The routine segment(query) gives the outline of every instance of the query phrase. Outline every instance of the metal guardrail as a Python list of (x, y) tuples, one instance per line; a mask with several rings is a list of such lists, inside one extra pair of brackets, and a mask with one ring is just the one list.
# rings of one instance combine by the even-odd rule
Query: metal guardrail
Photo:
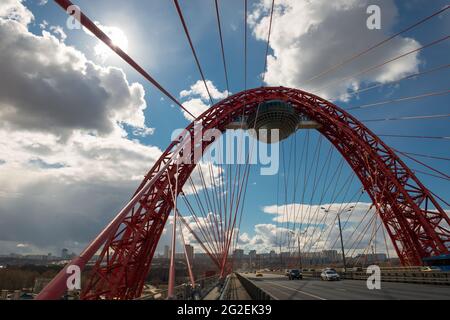
[(244, 288), (253, 300), (275, 300), (272, 296), (262, 289), (257, 286), (251, 281), (245, 277), (241, 276), (239, 273), (235, 273), (238, 279), (241, 283)]
[(219, 300), (229, 300), (230, 292), (231, 275), (228, 275), (226, 279), (220, 295)]
[[(174, 295), (176, 300), (195, 300), (196, 296), (202, 298), (208, 294), (210, 290), (216, 286), (218, 282), (218, 276), (209, 277), (196, 280), (197, 286), (193, 289), (191, 285), (187, 283), (179, 285), (174, 288)], [(135, 300), (164, 300), (168, 298), (168, 290), (164, 289), (151, 294), (143, 295)]]
[[(437, 272), (431, 271), (420, 271), (420, 268), (387, 268), (385, 269), (381, 269), (381, 282), (388, 282), (413, 283), (421, 284), (450, 285), (450, 272), (438, 271)], [(367, 274), (365, 270), (360, 271), (356, 271), (338, 272), (342, 279), (359, 280), (366, 280), (371, 274)], [(303, 271), (303, 278), (320, 278), (321, 271)], [(269, 272), (267, 273), (280, 274), (285, 274), (282, 272)]]

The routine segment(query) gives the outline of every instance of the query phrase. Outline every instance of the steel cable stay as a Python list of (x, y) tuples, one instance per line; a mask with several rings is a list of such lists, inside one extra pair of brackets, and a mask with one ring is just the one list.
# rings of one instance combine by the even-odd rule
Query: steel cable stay
[(398, 151), (397, 151), (398, 153), (420, 165), (438, 174), (443, 178), (449, 180), (450, 180), (450, 175), (447, 174), (430, 166), (419, 160), (418, 160), (411, 156), (405, 153)]
[[(312, 166), (308, 172), (315, 172), (314, 183), (317, 187), (320, 180), (323, 175), (325, 167), (327, 168), (327, 172), (325, 180), (323, 184), (322, 190), (322, 194), (319, 201), (321, 207), (321, 204), (325, 195), (328, 191), (333, 183), (332, 181), (338, 176), (339, 176), (342, 169), (343, 163), (343, 157), (337, 167), (338, 168), (333, 174), (329, 183), (328, 181), (330, 177), (328, 173), (330, 166), (332, 157), (331, 156), (332, 145), (330, 145), (329, 151), (326, 155), (325, 163), (321, 171), (319, 176)], [(298, 219), (298, 213), (301, 213), (301, 210), (298, 210), (295, 215), (294, 220), (295, 224), (300, 219), (300, 226), (306, 224), (308, 231), (311, 226), (310, 226), (313, 221), (317, 221), (317, 210), (312, 216), (312, 197), (307, 211), (310, 213), (306, 217)], [(316, 168), (318, 168), (319, 161), (315, 154), (311, 159), (311, 163), (316, 164)], [(331, 203), (332, 202), (335, 201), (335, 197), (338, 183), (334, 183), (334, 189)], [(311, 235), (307, 235), (309, 236), (304, 241), (300, 240), (300, 243), (303, 243), (303, 251), (306, 247), (308, 240)], [(301, 232), (302, 228), (303, 227), (299, 227), (298, 230), (299, 234), (298, 237), (303, 239), (303, 235), (307, 232)], [(306, 167), (309, 166), (307, 162), (303, 161)], [(296, 227), (291, 232), (295, 234)], [(312, 196), (316, 193), (314, 191), (310, 194)], [(312, 233), (315, 233), (315, 227)], [(319, 144), (317, 142), (316, 146)]]
[(186, 23), (180, 6), (178, 0), (173, 0), (179, 17), (181, 22), (190, 47), (200, 74), (206, 90), (212, 107), (213, 103), (214, 105), (214, 102), (209, 89), (199, 60), (194, 46)]
[[(331, 204), (336, 201), (337, 197), (336, 193), (341, 175), (344, 162), (343, 158), (342, 158), (335, 171), (329, 183), (327, 183), (327, 188), (325, 192), (328, 193), (329, 189), (330, 191), (330, 187), (333, 183), (334, 187), (330, 198), (330, 204), (327, 208), (331, 208)], [(316, 242), (318, 243), (320, 241), (322, 234), (326, 228), (327, 222), (326, 218), (327, 220), (329, 210), (326, 210), (325, 214), (324, 215), (321, 220), (321, 232)], [(307, 242), (303, 241), (303, 247), (305, 247), (306, 243)], [(335, 176), (337, 178), (335, 182), (334, 181)], [(302, 241), (299, 242), (302, 243)], [(304, 231), (303, 234), (305, 233)]]
[[(308, 130), (306, 133), (306, 148), (304, 145), (305, 151), (305, 159), (304, 163), (305, 163), (304, 167), (303, 176), (303, 187), (301, 196), (300, 205), (298, 209), (300, 213), (300, 221), (299, 230), (302, 230), (303, 222), (304, 205), (305, 199), (306, 187), (308, 184), (310, 173), (312, 171), (308, 171), (308, 175), (307, 172), (308, 159), (310, 140), (310, 133)], [(296, 216), (298, 215), (297, 213)]]
[[(295, 216), (296, 196), (298, 184), (297, 173), (297, 163), (296, 159), (297, 153), (297, 135), (295, 135), (292, 139), (294, 144), (293, 153), (291, 149), (291, 155), (292, 155), (294, 159), (293, 164), (293, 184), (291, 190), (292, 188), (292, 197), (291, 204), (289, 207), (288, 218), (287, 216), (288, 221), (292, 221), (293, 227), (293, 229), (291, 230), (288, 229), (288, 232), (290, 232), (295, 229), (295, 220), (292, 220), (293, 216), (294, 214)], [(287, 238), (289, 239), (288, 248), (290, 248), (290, 243), (291, 237)], [(291, 148), (292, 150), (292, 145)]]
[[(82, 12), (80, 12), (80, 23), (106, 45), (110, 48), (126, 62), (133, 68), (138, 72), (167, 97), (171, 100), (188, 114), (194, 119), (197, 118), (188, 110), (171, 94), (163, 87), (152, 77), (134, 60), (125, 52), (114, 43), (95, 23)], [(69, 8), (73, 7), (73, 3), (68, 0), (53, 0), (58, 4), (67, 12), (70, 12)]]
[(437, 114), (435, 115), (425, 115), (413, 116), (395, 117), (389, 118), (369, 119), (364, 119), (360, 121), (364, 123), (367, 122), (373, 122), (394, 121), (414, 120), (435, 119), (439, 119), (446, 118), (450, 117), (450, 114)]
[(392, 134), (377, 134), (378, 137), (383, 137), (400, 138), (404, 138), (423, 139), (442, 140), (446, 140), (450, 141), (450, 136), (436, 136), (416, 135), (412, 135)]
[(227, 91), (227, 95), (231, 94), (230, 93), (229, 80), (228, 76), (226, 59), (224, 45), (222, 30), (219, 7), (218, 0), (215, 0), (215, 5), (216, 17), (218, 28), (220, 42), (222, 58), (225, 79)]
[(413, 169), (414, 172), (417, 173), (428, 176), (440, 179), (445, 181), (449, 181), (450, 179), (447, 178), (440, 175), (438, 175), (427, 172), (417, 169)]
[[(325, 220), (323, 228), (321, 232), (320, 236), (316, 242), (319, 243), (321, 236), (327, 234), (327, 236), (323, 242), (323, 246), (322, 246), (321, 250), (325, 250), (326, 243), (327, 243), (337, 219), (337, 215), (330, 215), (332, 205), (335, 203), (343, 191), (345, 190), (346, 195), (353, 181), (355, 175), (351, 172), (345, 180), (338, 192), (336, 194), (337, 188), (333, 189), (333, 196), (331, 199), (330, 203), (325, 211)], [(331, 224), (329, 224), (327, 219), (331, 216), (332, 220)], [(339, 174), (339, 178), (342, 176)], [(336, 187), (338, 184), (336, 182)]]
[[(322, 166), (322, 134), (313, 142), (307, 129), (301, 152), (300, 163), (297, 165), (297, 139), (293, 136), (287, 153), (285, 149), (288, 143), (282, 142), (283, 180), (280, 185), (279, 174), (277, 178), (277, 196), (276, 234), (275, 245), (279, 244), (282, 258), (282, 246), (286, 245), (291, 255), (291, 234), (298, 230), (299, 257), (300, 250), (311, 254), (311, 250), (321, 247), (323, 251), (327, 245), (333, 250), (339, 238), (332, 239), (336, 224), (336, 219), (344, 212), (350, 212), (343, 226), (344, 231), (356, 211), (364, 192), (360, 187), (353, 195), (350, 191), (354, 184), (356, 173), (352, 170), (346, 179), (342, 172), (345, 160), (343, 156), (330, 178), (330, 170), (334, 153), (332, 143)], [(175, 164), (175, 173), (170, 175), (168, 164), (165, 171), (172, 203), (173, 222), (168, 295), (174, 297), (175, 271), (175, 261), (177, 230), (183, 246), (191, 285), (195, 288), (195, 280), (187, 250), (183, 228), (190, 232), (196, 241), (218, 268), (222, 277), (234, 267), (234, 258), (229, 262), (229, 254), (231, 249), (235, 250), (238, 246), (250, 172), (250, 159), (253, 154), (253, 145), (246, 155), (239, 148), (238, 163), (234, 167), (220, 163), (216, 168), (212, 163), (198, 164), (188, 177), (186, 187), (190, 187), (190, 194), (179, 188), (179, 162)], [(376, 250), (378, 231), (383, 222), (376, 212), (366, 223), (366, 218), (373, 208), (373, 203), (365, 213), (350, 237), (346, 239), (344, 247), (351, 244), (346, 252), (352, 257), (359, 250), (367, 232), (371, 232), (368, 246), (364, 248), (357, 261), (363, 257), (373, 242)], [(195, 116), (181, 104), (126, 53), (116, 46), (111, 39), (82, 13), (81, 23), (159, 90), (190, 115)], [(447, 10), (448, 5), (442, 9), (359, 53), (327, 69), (306, 81), (306, 83), (324, 76), (425, 22)], [(212, 107), (214, 102), (205, 77), (178, 0), (174, 0), (175, 6)], [(394, 151), (437, 174), (433, 174), (418, 170), (411, 171), (450, 181), (450, 176), (415, 158), (415, 156), (448, 161), (448, 158), (409, 152)], [(244, 105), (242, 109), (242, 125), (247, 105), (248, 65), (248, 0), (244, 0)], [(406, 56), (446, 41), (450, 36), (446, 36), (356, 73), (337, 80), (342, 81), (362, 75)], [(389, 104), (448, 94), (449, 90), (387, 100), (348, 108), (343, 110), (358, 110)], [(226, 86), (229, 95), (229, 82), (218, 0), (214, 0)], [(448, 64), (413, 74), (388, 83), (374, 85), (347, 93), (352, 95), (374, 89), (383, 85), (395, 83), (448, 68)], [(446, 118), (449, 114), (408, 116), (362, 120), (368, 122)], [(265, 81), (275, 4), (272, 0), (262, 79), (262, 88)], [(450, 137), (439, 136), (385, 135), (379, 137), (430, 139), (450, 140)], [(320, 208), (331, 190), (330, 204), (324, 214), (320, 217)], [(190, 216), (182, 215), (177, 195), (180, 195)], [(118, 225), (118, 234), (110, 233), (109, 240), (127, 233), (126, 226), (121, 230)], [(341, 198), (336, 216), (329, 215), (330, 208)], [(72, 3), (67, 0), (54, 0), (66, 10)], [(383, 234), (387, 256), (389, 252), (384, 227)], [(193, 180), (192, 172), (198, 173), (199, 185)], [(279, 213), (280, 197), (284, 200), (283, 212)], [(337, 82), (333, 81), (317, 90), (326, 88)], [(299, 193), (301, 197), (300, 205), (295, 204)], [(139, 217), (132, 207), (132, 218)], [(430, 191), (438, 199), (447, 205), (449, 204)], [(137, 246), (137, 240), (131, 238), (133, 246)], [(311, 187), (309, 197), (306, 191), (306, 186)], [(240, 165), (243, 155), (246, 159), (244, 165)], [(298, 185), (303, 182), (302, 191), (298, 191)], [(259, 103), (256, 113), (255, 128), (259, 110)], [(315, 151), (309, 158), (310, 148)], [(126, 256), (125, 264), (131, 258)], [(292, 206), (287, 202), (292, 198)], [(334, 221), (327, 223), (330, 217)], [(150, 225), (150, 218), (145, 222)], [(322, 236), (327, 236), (321, 243)]]
[[(336, 152), (333, 153), (333, 145), (330, 144), (330, 148), (328, 154), (326, 158), (325, 165), (327, 168), (320, 198), (316, 209), (315, 216), (314, 224), (317, 225), (321, 223), (317, 223), (318, 215), (318, 211), (320, 207), (322, 207), (323, 202), (326, 194), (330, 188), (332, 182), (334, 178), (335, 174), (331, 177), (331, 181), (330, 182), (328, 181), (329, 177), (329, 173), (331, 166), (332, 155)], [(341, 162), (337, 166), (337, 168), (341, 168), (339, 167), (343, 165), (343, 158), (341, 158)], [(314, 234), (316, 230), (316, 227), (313, 231)], [(301, 233), (301, 230), (297, 231)]]
[[(346, 94), (351, 96), (362, 93), (381, 87), (394, 84), (399, 83), (405, 80), (415, 79), (420, 76), (426, 75), (439, 71), (446, 69), (450, 67), (450, 64), (445, 64), (443, 65), (442, 65), (409, 75), (396, 80), (387, 82), (374, 84), (360, 89), (348, 92), (346, 92)], [(330, 100), (337, 100), (337, 98), (334, 98)], [(345, 109), (348, 110), (350, 109)]]
[[(235, 243), (233, 247), (235, 250), (239, 239), (240, 228), (241, 224), (244, 207), (245, 199), (247, 193), (249, 174), (250, 176), (250, 159), (253, 159), (253, 155), (255, 144), (257, 143), (256, 138), (252, 141), (251, 147), (248, 153), (247, 154), (245, 165), (244, 174), (244, 180), (241, 185), (244, 187), (243, 204), (241, 207), (239, 217), (237, 230), (236, 232)], [(255, 130), (256, 126), (256, 120), (258, 119), (259, 115), (260, 108), (260, 104), (259, 104), (256, 111), (256, 115), (253, 130)]]
[[(325, 211), (331, 211), (331, 209), (332, 205), (338, 201), (338, 197), (342, 195), (342, 199), (345, 199), (352, 185), (354, 179), (356, 175), (352, 172), (351, 172), (346, 180), (340, 189), (340, 190), (336, 196), (335, 200), (334, 198), (333, 200)], [(342, 208), (344, 204), (344, 200), (342, 200), (339, 206), (339, 208), (336, 212), (336, 216), (334, 220), (333, 221), (333, 225), (336, 220), (337, 216), (342, 212)], [(324, 243), (326, 243), (330, 234), (329, 234), (327, 238)], [(303, 247), (303, 251), (306, 244), (306, 242), (304, 246)], [(324, 250), (325, 248), (321, 249)], [(344, 192), (343, 194), (341, 193)]]
[(400, 151), (395, 148), (391, 148), (395, 151), (400, 153), (409, 155), (411, 156), (415, 156), (427, 158), (437, 160), (450, 161), (450, 158), (439, 156), (434, 155), (424, 154), (419, 153), (411, 152)]
[[(285, 152), (285, 145), (288, 143), (284, 141), (282, 143), (282, 154), (288, 154), (287, 160), (288, 162), (287, 167), (285, 162), (287, 157), (283, 157), (283, 178), (284, 182), (283, 187), (284, 185), (283, 193), (284, 197), (283, 202), (284, 203), (283, 208), (283, 210), (284, 230), (286, 230), (282, 239), (283, 243), (288, 243), (288, 234), (287, 230), (289, 230), (288, 207), (287, 209), (289, 181), (287, 174), (290, 170), (292, 155), (292, 153), (289, 153)], [(292, 138), (290, 141), (292, 146)]]
[(404, 29), (381, 41), (358, 53), (338, 63), (318, 74), (310, 78), (302, 83), (303, 86), (337, 69), (362, 56), (376, 48), (380, 47), (387, 43), (391, 40), (408, 31), (409, 31), (418, 26), (446, 11), (450, 6), (446, 5), (441, 9), (424, 18)]
[[(305, 153), (305, 148), (301, 148), (301, 155), (299, 160), (299, 164), (298, 168), (294, 168), (293, 176), (294, 178), (293, 202), (294, 206), (293, 207), (293, 230), (296, 230), (297, 219), (298, 211), (296, 208), (296, 197), (299, 183), (301, 179), (300, 178), (302, 172), (302, 168), (304, 161), (303, 161)], [(301, 136), (300, 132), (297, 136), (297, 133), (294, 138), (297, 140), (298, 135), (300, 138)], [(295, 166), (297, 162), (298, 161), (295, 161)], [(297, 155), (297, 152), (295, 152), (295, 155)], [(309, 134), (308, 132), (308, 136), (309, 138)], [(297, 145), (297, 141), (296, 144), (294, 145)], [(301, 204), (300, 202), (299, 207)]]
[[(317, 143), (316, 144), (316, 148), (312, 162), (313, 166), (315, 163), (314, 175), (313, 184), (310, 198), (307, 210), (306, 209), (307, 213), (306, 224), (307, 228), (304, 233), (307, 233), (310, 224), (313, 199), (315, 193), (317, 188), (317, 174), (319, 163), (319, 158), (322, 142), (322, 135), (319, 135), (319, 139), (318, 137), (319, 142)], [(319, 177), (319, 180), (322, 175), (323, 173), (323, 166)], [(310, 172), (312, 172), (312, 166)], [(299, 238), (302, 238), (301, 234)], [(306, 188), (306, 185), (303, 187)]]
[[(359, 188), (350, 198), (347, 202), (341, 201), (339, 209), (336, 212), (336, 214), (340, 214), (348, 212), (350, 212), (345, 222), (342, 227), (342, 230), (345, 230), (347, 224), (352, 215), (355, 210), (354, 210), (358, 205), (361, 198), (364, 193), (360, 191), (363, 188)], [(307, 240), (305, 243), (305, 247), (308, 242), (311, 243), (310, 246), (309, 250), (313, 249), (312, 248), (313, 242), (312, 244), (314, 234), (312, 234)], [(337, 241), (337, 237), (335, 241), (333, 244), (330, 248), (334, 248), (335, 245)], [(353, 200), (357, 197), (356, 201)]]
[(406, 101), (415, 100), (428, 97), (440, 96), (450, 94), (450, 90), (442, 90), (444, 91), (429, 92), (424, 94), (412, 96), (398, 98), (372, 103), (362, 105), (348, 108), (344, 109), (347, 111), (358, 110), (365, 109), (373, 107), (377, 107), (388, 104), (401, 102)]
[[(168, 175), (169, 188), (170, 190), (174, 205), (173, 214), (173, 226), (172, 251), (170, 264), (171, 264), (170, 276), (168, 291), (168, 298), (174, 298), (175, 274), (175, 263), (174, 259), (176, 250), (175, 252), (176, 230), (178, 225), (181, 238), (183, 246), (184, 253), (189, 276), (192, 288), (195, 288), (195, 279), (193, 274), (191, 262), (188, 255), (185, 241), (182, 228), (182, 223), (176, 218), (181, 216), (177, 208), (178, 186), (178, 169), (177, 169), (175, 183), (176, 182), (175, 191), (170, 181), (170, 176)], [(176, 167), (178, 168), (178, 163)]]
[(364, 239), (365, 234), (366, 235), (372, 224), (375, 220), (378, 214), (374, 213), (367, 223), (362, 231), (358, 234), (356, 238), (347, 251), (348, 256), (353, 256), (353, 255), (358, 249), (358, 247)]
[(319, 91), (332, 86), (337, 83), (341, 83), (346, 80), (353, 79), (357, 77), (370, 72), (388, 64), (392, 62), (396, 61), (409, 55), (414, 53), (419, 52), (425, 49), (441, 43), (449, 39), (450, 37), (449, 35), (443, 37), (428, 43), (422, 46), (412, 50), (406, 52), (400, 55), (396, 56), (381, 63), (367, 68), (357, 72), (341, 78), (334, 80), (323, 86), (314, 89), (314, 91)]
[[(324, 198), (326, 193), (327, 193), (331, 186), (333, 181), (337, 174), (338, 174), (339, 177), (342, 167), (344, 163), (344, 158), (343, 160), (342, 156), (336, 167), (336, 169), (333, 174), (330, 181), (328, 182), (329, 173), (329, 169), (331, 166), (332, 161), (331, 163), (332, 155), (336, 152), (332, 153), (331, 154), (331, 158), (330, 156), (327, 160), (329, 159), (328, 163), (327, 170), (326, 178), (323, 184), (322, 193), (320, 203), (322, 202)], [(298, 214), (300, 210), (297, 210), (295, 215), (294, 218), (294, 224), (298, 219)], [(330, 145), (330, 152), (333, 148), (332, 144)], [(337, 186), (335, 183), (335, 188), (336, 190)], [(301, 228), (298, 229), (301, 230)], [(294, 227), (295, 229), (295, 224)]]
[(266, 73), (268, 56), (269, 53), (270, 41), (272, 29), (273, 17), (275, 2), (275, 0), (272, 0), (271, 8), (270, 12), (269, 27), (268, 34), (267, 38), (266, 45), (264, 60), (264, 66), (262, 76), (261, 86), (264, 86)]
[[(359, 260), (362, 256), (366, 256), (366, 253), (370, 247), (370, 245), (373, 241), (375, 236), (380, 228), (382, 224), (381, 221), (376, 227), (377, 217), (379, 217), (375, 214), (373, 218), (371, 219), (373, 219), (372, 223), (374, 223), (374, 230), (369, 240), (368, 245), (364, 250), (363, 252), (359, 257), (354, 264), (357, 265), (359, 261)], [(350, 256), (353, 256), (360, 245), (364, 238), (363, 236), (362, 236), (358, 243), (354, 248), (352, 252), (349, 253)], [(369, 228), (365, 229), (368, 230), (368, 229)], [(369, 226), (370, 228), (370, 223)]]

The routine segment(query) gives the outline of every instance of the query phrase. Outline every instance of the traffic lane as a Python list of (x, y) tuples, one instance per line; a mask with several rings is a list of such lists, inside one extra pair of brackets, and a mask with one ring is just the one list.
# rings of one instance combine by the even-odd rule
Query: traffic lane
[(450, 287), (444, 286), (429, 285), (402, 283), (382, 282), (381, 286), (381, 290), (369, 290), (366, 285), (366, 281), (360, 280), (324, 281), (317, 279), (289, 280), (283, 275), (266, 274), (262, 277), (256, 277), (252, 274), (245, 275), (257, 285), (278, 299), (332, 299), (355, 300), (372, 300), (377, 299), (388, 300), (411, 299), (443, 299), (447, 300), (450, 299)]

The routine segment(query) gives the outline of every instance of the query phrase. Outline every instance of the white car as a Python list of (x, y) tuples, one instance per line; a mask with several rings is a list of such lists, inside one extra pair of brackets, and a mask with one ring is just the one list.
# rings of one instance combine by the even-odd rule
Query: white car
[(330, 269), (325, 269), (327, 270), (323, 270), (321, 274), (321, 279), (324, 280), (331, 281), (336, 280), (336, 281), (340, 280), (340, 277), (338, 273), (334, 270)]

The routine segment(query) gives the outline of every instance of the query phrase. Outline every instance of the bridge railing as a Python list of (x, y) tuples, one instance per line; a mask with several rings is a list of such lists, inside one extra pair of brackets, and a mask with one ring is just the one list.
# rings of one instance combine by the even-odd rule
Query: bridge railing
[[(218, 284), (219, 280), (219, 276), (213, 276), (209, 277), (203, 278), (196, 280), (196, 286), (194, 289), (190, 283), (184, 283), (175, 287), (174, 290), (174, 295), (173, 299), (178, 300), (194, 300), (203, 298), (208, 292)], [(156, 290), (152, 293), (143, 295), (135, 300), (164, 300), (168, 299), (168, 292), (167, 288), (162, 290)]]
[[(399, 268), (381, 268), (381, 281), (390, 282), (416, 283), (423, 284), (450, 285), (450, 272), (438, 271), (421, 271), (421, 267), (401, 267)], [(341, 277), (342, 279), (359, 280), (367, 280), (370, 274), (366, 273), (366, 269), (362, 269), (358, 271), (348, 271), (345, 273), (337, 269), (336, 269)], [(312, 270), (311, 269), (303, 270), (303, 278), (320, 278), (321, 270), (317, 269)], [(279, 274), (284, 274), (284, 271), (275, 271), (266, 273)]]

